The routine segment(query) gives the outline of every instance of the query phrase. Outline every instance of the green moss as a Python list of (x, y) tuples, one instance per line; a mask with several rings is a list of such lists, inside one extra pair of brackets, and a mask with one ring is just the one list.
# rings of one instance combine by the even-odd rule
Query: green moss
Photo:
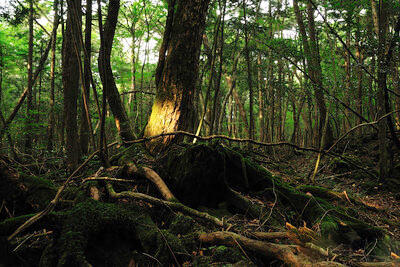
[(217, 246), (213, 251), (213, 253), (212, 257), (214, 261), (219, 262), (225, 262), (234, 263), (245, 259), (242, 252), (239, 249), (230, 247), (222, 246)]
[(21, 174), (20, 178), (22, 182), (28, 190), (25, 194), (25, 201), (30, 204), (37, 210), (45, 208), (48, 204), (54, 197), (57, 191), (57, 189), (54, 184), (50, 181), (46, 179), (40, 177)]
[(185, 235), (193, 231), (194, 221), (192, 218), (184, 215), (178, 214), (176, 214), (173, 219), (168, 228), (170, 232), (176, 235), (181, 234), (181, 235)]
[(172, 258), (169, 248), (176, 252), (183, 251), (181, 243), (175, 236), (165, 230), (159, 230), (151, 219), (146, 210), (141, 207), (132, 204), (128, 205), (105, 203), (98, 202), (93, 200), (87, 200), (76, 205), (72, 210), (67, 212), (57, 247), (60, 259), (58, 263), (59, 266), (84, 265), (88, 262), (92, 264), (100, 262), (107, 262), (112, 265), (116, 264), (119, 266), (127, 265), (131, 257), (130, 253), (122, 253), (125, 257), (117, 256), (118, 252), (125, 251), (141, 250), (153, 256), (163, 263), (171, 262)]

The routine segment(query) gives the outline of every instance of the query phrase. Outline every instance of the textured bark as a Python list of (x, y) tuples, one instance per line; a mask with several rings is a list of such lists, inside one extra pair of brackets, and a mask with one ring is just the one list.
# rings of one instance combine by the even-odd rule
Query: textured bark
[(32, 119), (33, 101), (32, 92), (33, 84), (32, 80), (33, 74), (32, 76), (33, 50), (33, 0), (29, 0), (29, 33), (28, 56), (28, 60), (27, 71), (28, 75), (27, 89), (28, 87), (27, 94), (27, 106), (25, 136), (25, 152), (29, 154), (31, 153), (32, 145), (32, 127), (31, 125), (33, 121)]
[[(325, 124), (325, 120), (330, 118), (326, 115), (327, 111), (324, 94), (322, 90), (322, 73), (321, 62), (317, 40), (317, 35), (315, 30), (314, 15), (314, 8), (310, 0), (309, 0), (307, 5), (308, 15), (308, 20), (310, 44), (311, 58), (312, 66), (314, 73), (313, 79), (315, 95), (319, 116), (319, 137), (321, 138), (323, 132), (323, 128)], [(331, 145), (333, 141), (333, 135), (331, 126), (328, 120), (327, 127), (325, 136), (325, 140), (320, 142), (324, 143), (327, 147)]]
[[(351, 84), (350, 61), (350, 56), (349, 51), (346, 50), (345, 53), (345, 97), (344, 101), (346, 105), (350, 106), (350, 99), (352, 99), (351, 94), (352, 91)], [(350, 119), (350, 113), (348, 109), (344, 109), (344, 114), (345, 116), (343, 122), (344, 132), (348, 132), (351, 128)], [(346, 33), (346, 46), (350, 48), (350, 40), (351, 36), (350, 33), (350, 29), (348, 29)]]
[[(91, 59), (91, 47), (92, 15), (92, 0), (87, 0), (86, 5), (85, 35), (85, 42), (84, 47), (85, 51), (84, 58), (84, 70), (82, 82), (83, 82), (83, 88), (84, 90), (82, 99), (81, 110), (80, 137), (80, 148), (82, 155), (86, 155), (88, 153), (89, 143), (89, 123), (86, 111), (86, 106), (89, 110), (90, 85), (90, 75), (91, 67), (90, 69)], [(96, 144), (92, 144), (93, 146)]]
[(79, 40), (80, 32), (81, 4), (80, 0), (72, 0), (68, 2), (68, 8), (66, 26), (65, 37), (63, 40), (63, 66), (62, 75), (64, 94), (64, 116), (66, 131), (66, 142), (65, 140), (67, 159), (67, 166), (69, 171), (71, 172), (77, 167), (79, 156), (78, 144), (77, 107), (77, 103), (79, 88), (79, 80), (80, 76), (79, 69), (79, 62), (78, 58), (80, 55), (80, 47), (78, 42), (74, 44), (73, 40)]
[(252, 77), (252, 70), (250, 57), (250, 53), (248, 45), (248, 33), (247, 28), (246, 7), (246, 2), (247, 1), (243, 0), (244, 24), (245, 44), (245, 54), (247, 66), (247, 78), (249, 94), (249, 137), (250, 139), (254, 139), (254, 116), (253, 112), (254, 100), (253, 94)]
[[(169, 7), (169, 12), (175, 13), (167, 15), (174, 17), (168, 36), (164, 35), (164, 41), (161, 49), (165, 49), (165, 53), (160, 53), (158, 71), (156, 75), (157, 87), (157, 94), (148, 123), (145, 129), (144, 136), (147, 137), (167, 132), (171, 132), (187, 129), (193, 107), (193, 98), (195, 91), (198, 73), (198, 63), (202, 41), (201, 43), (209, 2), (209, 0), (200, 0), (188, 1), (180, 0), (175, 3), (174, 8)], [(157, 152), (163, 150), (175, 138), (171, 137), (160, 138), (148, 143), (148, 149), (153, 152)], [(174, 1), (169, 2), (170, 6)], [(161, 64), (164, 59), (165, 62)]]
[[(56, 53), (56, 47), (57, 33), (53, 30), (54, 32), (51, 38), (51, 59), (50, 82), (50, 90), (49, 113), (49, 119), (47, 131), (47, 150), (49, 151), (53, 150), (54, 140), (55, 115), (54, 114), (55, 92), (55, 75)], [(58, 0), (55, 0), (54, 5), (54, 12), (53, 29), (57, 28), (59, 18), (58, 11)]]
[[(386, 38), (388, 23), (387, 13), (386, 10), (387, 6), (385, 2), (382, 2), (378, 10), (372, 6), (373, 14), (378, 13), (378, 25), (375, 25), (375, 28), (378, 28), (378, 83), (377, 106), (377, 117), (379, 118), (385, 114), (385, 96), (384, 96), (387, 84), (386, 83), (387, 74), (385, 68), (385, 58), (386, 42)], [(386, 138), (387, 124), (385, 120), (381, 120), (378, 124), (379, 157), (379, 178), (382, 179), (386, 178), (389, 174), (389, 158)]]
[(107, 97), (107, 101), (114, 116), (115, 121), (119, 134), (123, 141), (130, 141), (134, 139), (134, 134), (129, 121), (127, 114), (123, 105), (117, 88), (115, 82), (111, 67), (110, 58), (117, 20), (120, 6), (120, 0), (110, 0), (107, 18), (104, 25), (103, 34), (98, 61), (99, 70), (101, 79), (103, 85), (103, 89)]

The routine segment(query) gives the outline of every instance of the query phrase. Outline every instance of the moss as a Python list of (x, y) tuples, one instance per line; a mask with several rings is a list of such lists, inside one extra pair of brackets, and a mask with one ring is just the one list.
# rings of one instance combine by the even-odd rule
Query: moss
[[(76, 205), (71, 211), (67, 212), (59, 239), (57, 243), (57, 249), (60, 259), (57, 265), (62, 266), (78, 265), (95, 264), (107, 262), (108, 266), (113, 265), (119, 266), (128, 265), (131, 256), (127, 251), (141, 250), (155, 257), (161, 262), (166, 263), (171, 262), (172, 258), (169, 248), (177, 252), (183, 251), (183, 247), (178, 239), (166, 230), (159, 230), (143, 207), (132, 204), (127, 205), (107, 203), (103, 203), (92, 200), (87, 200)], [(123, 257), (116, 255), (126, 255)]]
[(213, 254), (212, 257), (214, 261), (221, 262), (225, 262), (234, 263), (245, 259), (242, 252), (239, 249), (230, 247), (222, 246), (218, 246), (213, 250)]
[(181, 235), (185, 235), (193, 231), (194, 221), (192, 218), (184, 215), (178, 214), (176, 214), (173, 219), (168, 228), (170, 232), (176, 235), (181, 234)]
[(30, 204), (37, 210), (42, 209), (47, 206), (49, 202), (53, 199), (57, 191), (57, 189), (54, 184), (50, 181), (46, 179), (40, 177), (21, 174), (20, 178), (22, 182), (26, 187), (28, 189), (25, 194), (25, 201)]

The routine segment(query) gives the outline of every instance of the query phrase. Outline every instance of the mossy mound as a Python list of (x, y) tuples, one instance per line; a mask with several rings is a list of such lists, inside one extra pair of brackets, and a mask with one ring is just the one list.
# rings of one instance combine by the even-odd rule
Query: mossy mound
[[(141, 262), (134, 258), (134, 251), (148, 253), (164, 264), (173, 261), (173, 256), (171, 255), (170, 248), (174, 251), (184, 251), (179, 239), (167, 231), (158, 229), (150, 217), (148, 211), (144, 208), (135, 204), (123, 204), (103, 203), (92, 200), (88, 200), (77, 205), (65, 214), (61, 230), (52, 247), (46, 250), (53, 252), (42, 255), (41, 266), (88, 266), (88, 264), (95, 266), (128, 266), (129, 262), (133, 261), (138, 264)], [(154, 258), (144, 264), (154, 263)]]
[[(252, 164), (249, 159), (245, 158), (239, 152), (221, 145), (214, 145), (198, 144), (179, 150), (175, 150), (168, 154), (168, 156), (160, 160), (159, 165), (161, 166), (158, 170), (178, 199), (184, 203), (195, 207), (200, 206), (217, 207), (219, 203), (225, 201), (228, 193), (227, 189), (227, 185), (242, 192), (246, 192), (270, 186), (272, 175), (268, 172), (263, 172)], [(266, 174), (269, 179), (264, 178)]]

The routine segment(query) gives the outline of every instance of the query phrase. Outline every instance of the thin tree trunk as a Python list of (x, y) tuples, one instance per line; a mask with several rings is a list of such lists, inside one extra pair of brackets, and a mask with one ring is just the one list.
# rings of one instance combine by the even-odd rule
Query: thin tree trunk
[(115, 82), (110, 63), (111, 52), (120, 5), (120, 0), (110, 0), (107, 18), (103, 29), (100, 30), (103, 32), (103, 39), (101, 43), (100, 51), (98, 61), (99, 70), (104, 92), (106, 93), (109, 106), (114, 116), (115, 121), (119, 134), (123, 141), (130, 141), (134, 139), (134, 133), (131, 127), (127, 114), (123, 105), (117, 88)]
[[(378, 84), (377, 107), (377, 117), (379, 118), (385, 114), (385, 100), (386, 80), (387, 76), (385, 68), (386, 35), (387, 33), (388, 21), (386, 9), (387, 7), (385, 1), (380, 1), (379, 10), (376, 10), (375, 1), (371, 0), (373, 13), (378, 13), (378, 25), (375, 25), (375, 29), (378, 28)], [(389, 157), (386, 136), (387, 127), (387, 123), (385, 120), (381, 120), (378, 124), (378, 131), (379, 153), (379, 178), (382, 180), (388, 177), (389, 173)]]
[[(80, 148), (82, 155), (86, 155), (88, 153), (89, 145), (89, 122), (87, 116), (87, 111), (89, 111), (90, 87), (91, 55), (91, 47), (92, 15), (92, 0), (86, 0), (86, 9), (85, 32), (85, 40), (84, 47), (85, 51), (84, 60), (84, 70), (82, 82), (83, 82), (83, 87), (81, 111), (80, 137)], [(96, 144), (92, 144), (94, 148)]]
[(64, 93), (64, 116), (66, 131), (66, 138), (65, 142), (66, 146), (67, 162), (68, 171), (73, 172), (77, 166), (79, 159), (78, 133), (77, 118), (77, 103), (79, 88), (79, 80), (80, 76), (79, 69), (80, 46), (78, 41), (74, 46), (74, 40), (79, 40), (80, 36), (81, 24), (80, 20), (81, 16), (81, 4), (80, 0), (70, 0), (68, 3), (68, 7), (66, 27), (64, 43), (63, 66), (63, 73), (62, 73)]
[(33, 0), (29, 0), (29, 32), (28, 55), (28, 66), (27, 73), (28, 71), (28, 76), (27, 89), (28, 87), (27, 96), (27, 111), (26, 116), (25, 137), (25, 152), (29, 154), (32, 152), (32, 114), (33, 105), (32, 100), (32, 90), (33, 86), (32, 77), (33, 51)]
[(245, 46), (245, 54), (247, 65), (247, 78), (249, 94), (249, 122), (250, 120), (249, 127), (249, 137), (250, 139), (254, 139), (254, 113), (253, 115), (254, 105), (253, 87), (252, 84), (252, 70), (250, 56), (250, 51), (248, 45), (248, 32), (247, 27), (246, 6), (246, 0), (243, 0), (244, 24)]
[[(323, 132), (323, 128), (325, 124), (325, 119), (330, 117), (326, 116), (327, 110), (324, 95), (322, 89), (322, 74), (321, 61), (318, 46), (314, 20), (314, 9), (311, 0), (308, 0), (307, 6), (308, 14), (308, 23), (310, 36), (310, 47), (312, 67), (314, 70), (314, 87), (315, 95), (319, 116), (319, 137), (322, 138)], [(330, 146), (333, 141), (333, 135), (331, 126), (328, 121), (325, 136), (325, 140), (320, 142), (325, 144), (325, 146)]]
[(218, 133), (218, 121), (216, 120), (218, 112), (218, 108), (217, 107), (221, 108), (219, 104), (220, 94), (219, 96), (220, 90), (222, 73), (223, 69), (223, 63), (224, 39), (224, 34), (225, 18), (226, 4), (226, 0), (224, 0), (223, 8), (220, 25), (221, 23), (221, 38), (219, 43), (220, 47), (219, 55), (220, 53), (219, 62), (219, 70), (218, 74), (215, 85), (216, 83), (214, 94), (214, 99), (211, 120), (210, 124), (211, 124), (210, 134), (213, 134), (215, 128), (215, 132)]
[(240, 117), (244, 125), (244, 132), (245, 132), (247, 137), (251, 136), (250, 135), (249, 131), (249, 127), (244, 106), (235, 88), (233, 90), (233, 95), (236, 103), (239, 109), (239, 111)]
[[(349, 51), (346, 50), (345, 53), (345, 97), (344, 101), (348, 107), (349, 105), (350, 107), (350, 99), (352, 99), (351, 95), (352, 91), (351, 84), (350, 63), (350, 56)], [(348, 132), (349, 131), (351, 127), (350, 119), (350, 113), (348, 109), (344, 109), (344, 120), (343, 122), (344, 132)], [(350, 37), (351, 39), (350, 33), (350, 29), (347, 29), (346, 36), (346, 46), (350, 48)]]
[[(51, 42), (51, 58), (50, 81), (50, 90), (49, 113), (49, 121), (47, 131), (47, 150), (52, 152), (54, 144), (54, 137), (55, 117), (54, 113), (55, 95), (55, 75), (56, 53), (56, 48), (57, 34), (56, 32), (52, 35)], [(58, 10), (58, 0), (54, 0), (54, 12), (53, 29), (56, 28), (59, 19)]]
[[(215, 66), (216, 54), (218, 39), (218, 34), (220, 27), (221, 20), (221, 16), (219, 16), (217, 20), (219, 22), (215, 25), (214, 32), (215, 32), (213, 45), (210, 62), (210, 77), (209, 79), (205, 97), (203, 110), (202, 113), (198, 127), (196, 132), (196, 136), (200, 134), (203, 123), (207, 114), (208, 106), (208, 102), (211, 95), (211, 88), (215, 73)], [(193, 142), (194, 143), (198, 140), (194, 139)]]

